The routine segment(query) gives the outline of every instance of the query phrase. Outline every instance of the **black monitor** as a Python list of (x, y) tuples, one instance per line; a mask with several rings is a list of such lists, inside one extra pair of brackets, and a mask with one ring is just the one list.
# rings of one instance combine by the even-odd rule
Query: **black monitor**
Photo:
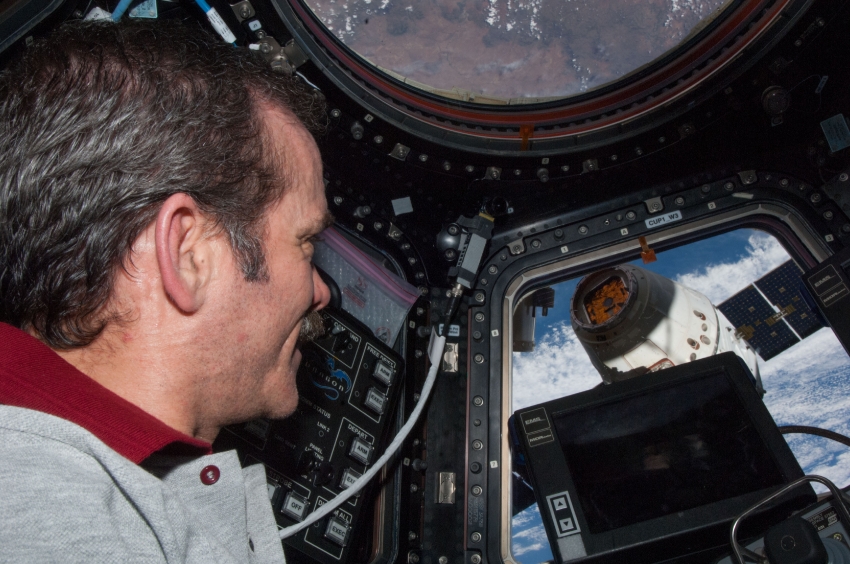
[[(513, 420), (556, 562), (662, 562), (667, 560), (703, 562), (728, 546), (729, 526), (733, 518), (778, 488), (804, 474), (755, 389), (750, 372), (734, 353), (727, 353), (612, 384), (517, 411)], [(816, 500), (812, 488), (805, 485), (760, 518), (762, 523), (778, 520)]]

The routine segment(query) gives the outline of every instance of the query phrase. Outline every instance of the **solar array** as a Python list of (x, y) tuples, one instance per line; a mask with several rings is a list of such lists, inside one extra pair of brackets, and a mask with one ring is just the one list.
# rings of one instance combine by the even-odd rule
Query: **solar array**
[(716, 307), (734, 324), (737, 332), (743, 336), (764, 361), (777, 355), (824, 326), (822, 320), (809, 306), (802, 294), (805, 290), (803, 286), (802, 272), (793, 260), (789, 260), (725, 301)]

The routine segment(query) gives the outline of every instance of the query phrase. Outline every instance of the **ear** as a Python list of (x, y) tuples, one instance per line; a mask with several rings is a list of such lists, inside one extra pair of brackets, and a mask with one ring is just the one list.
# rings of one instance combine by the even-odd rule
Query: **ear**
[(157, 215), (155, 227), (155, 243), (157, 260), (164, 290), (176, 306), (185, 313), (194, 313), (203, 305), (208, 284), (211, 278), (213, 253), (205, 233), (207, 221), (192, 198), (184, 193), (178, 193), (171, 196), (165, 201)]

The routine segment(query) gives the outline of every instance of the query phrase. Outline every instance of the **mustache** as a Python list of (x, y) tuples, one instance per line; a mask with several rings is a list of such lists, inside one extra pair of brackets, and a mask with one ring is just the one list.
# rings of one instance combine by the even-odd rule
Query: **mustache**
[(307, 313), (303, 319), (298, 338), (298, 345), (313, 341), (325, 334), (326, 330), (322, 316), (316, 311), (312, 311)]

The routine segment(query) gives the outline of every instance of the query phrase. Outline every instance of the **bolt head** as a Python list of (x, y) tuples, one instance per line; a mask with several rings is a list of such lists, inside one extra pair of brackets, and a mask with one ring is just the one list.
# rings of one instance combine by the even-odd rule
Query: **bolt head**
[(471, 556), (470, 560), (471, 564), (480, 564), (482, 561), (481, 555), (475, 554)]
[(476, 322), (482, 322), (485, 320), (485, 316), (483, 313), (479, 312), (475, 314), (474, 318)]
[(636, 217), (636, 216), (635, 212), (631, 211), (630, 211), (626, 213), (626, 218), (630, 220), (634, 220)]
[(832, 220), (834, 216), (833, 212), (829, 210), (828, 209), (825, 213), (824, 211), (823, 217), (827, 220)]
[(448, 558), (445, 556), (440, 556), (438, 560), (439, 564), (447, 564), (448, 562)]
[(474, 405), (479, 407), (483, 405), (484, 401), (482, 397), (480, 396), (475, 396), (473, 400)]
[(485, 300), (485, 296), (484, 292), (476, 292), (476, 293), (474, 297), (475, 301), (479, 303), (483, 303)]
[(471, 491), (474, 496), (480, 496), (483, 492), (483, 488), (482, 490), (481, 486), (476, 485), (475, 487), (474, 485)]
[(587, 226), (583, 225), (578, 228), (578, 232), (583, 235), (588, 233), (589, 230)]
[(470, 538), (471, 538), (472, 542), (480, 542), (482, 537), (480, 533), (478, 532), (473, 532)]
[(683, 197), (677, 197), (675, 200), (676, 205), (682, 206), (683, 204), (684, 206), (685, 201)]
[(474, 360), (476, 364), (483, 364), (485, 360), (483, 354), (479, 353), (475, 355)]

